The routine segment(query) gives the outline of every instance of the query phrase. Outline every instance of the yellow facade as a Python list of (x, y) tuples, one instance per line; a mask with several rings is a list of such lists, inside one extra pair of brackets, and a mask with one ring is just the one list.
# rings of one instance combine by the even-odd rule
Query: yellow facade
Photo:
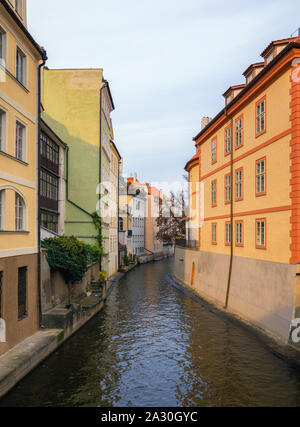
[[(38, 311), (38, 161), (39, 81), (38, 76), (39, 66), (43, 61), (43, 51), (32, 38), (26, 27), (26, 1), (18, 2), (19, 7), (17, 11), (15, 1), (8, 2), (0, 0), (0, 36), (2, 40), (2, 48), (0, 62), (0, 118), (1, 122), (0, 171), (0, 197), (1, 201), (0, 242), (0, 266), (1, 288), (0, 315), (6, 323), (6, 343), (0, 343), (0, 355), (37, 330), (39, 326)], [(19, 285), (22, 277), (22, 286), (26, 286), (24, 301), (21, 301), (18, 293)]]

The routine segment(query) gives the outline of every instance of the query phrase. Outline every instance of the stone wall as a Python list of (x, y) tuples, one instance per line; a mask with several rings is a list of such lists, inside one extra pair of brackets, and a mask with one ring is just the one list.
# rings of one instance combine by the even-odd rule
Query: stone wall
[[(257, 326), (275, 338), (285, 343), (288, 342), (291, 324), (297, 310), (295, 297), (296, 275), (297, 266), (286, 264), (239, 257), (233, 257), (233, 264), (229, 298), (228, 311)], [(202, 297), (223, 308), (225, 305), (229, 272), (230, 256), (207, 252), (192, 250), (176, 247), (174, 269), (174, 279), (192, 288)]]
[[(68, 301), (68, 287), (64, 280), (63, 276), (59, 272), (51, 270), (46, 259), (46, 252), (42, 250), (41, 261), (41, 288), (42, 310), (44, 312), (55, 306)], [(90, 267), (81, 282), (73, 286), (72, 293), (72, 298), (76, 298), (85, 293), (87, 285), (93, 281), (98, 279), (99, 267), (98, 263)]]

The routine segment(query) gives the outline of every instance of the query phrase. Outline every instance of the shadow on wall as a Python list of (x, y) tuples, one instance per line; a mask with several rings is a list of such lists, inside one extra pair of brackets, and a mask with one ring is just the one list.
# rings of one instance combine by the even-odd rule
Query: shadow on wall
[[(42, 113), (42, 118), (61, 140), (67, 144), (70, 152), (69, 157), (69, 166), (67, 171), (67, 158), (65, 158), (65, 177), (68, 187), (68, 198), (85, 210), (89, 212), (95, 212), (98, 198), (96, 192), (99, 181), (99, 146), (94, 146), (81, 139), (76, 136), (70, 135), (65, 125), (55, 120), (45, 112)], [(80, 179), (78, 179), (78, 172), (80, 169)]]
[[(239, 257), (234, 257), (233, 262), (228, 311), (261, 328), (274, 337), (287, 344), (289, 339), (291, 323), (295, 315), (295, 291), (297, 266)], [(223, 309), (225, 305), (230, 263), (230, 256), (175, 247), (174, 279), (192, 288), (199, 295)]]

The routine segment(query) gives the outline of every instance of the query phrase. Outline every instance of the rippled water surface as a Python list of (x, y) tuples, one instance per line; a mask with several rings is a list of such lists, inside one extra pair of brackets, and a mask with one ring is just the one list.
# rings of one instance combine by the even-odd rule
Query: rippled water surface
[(249, 332), (225, 319), (212, 313), (195, 301), (172, 286), (165, 277), (172, 269), (172, 259), (138, 267), (119, 282), (113, 290), (104, 309), (71, 339), (26, 378), (0, 402), (0, 406), (153, 406), (271, 406), (300, 406), (300, 372), (276, 357), (260, 343)]

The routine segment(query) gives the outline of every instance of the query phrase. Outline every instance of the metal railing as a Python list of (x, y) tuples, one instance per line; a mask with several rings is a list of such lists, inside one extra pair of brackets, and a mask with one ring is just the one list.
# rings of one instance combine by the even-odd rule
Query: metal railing
[(183, 248), (192, 249), (198, 249), (199, 247), (199, 241), (195, 240), (191, 240), (180, 239), (176, 240), (176, 246)]

